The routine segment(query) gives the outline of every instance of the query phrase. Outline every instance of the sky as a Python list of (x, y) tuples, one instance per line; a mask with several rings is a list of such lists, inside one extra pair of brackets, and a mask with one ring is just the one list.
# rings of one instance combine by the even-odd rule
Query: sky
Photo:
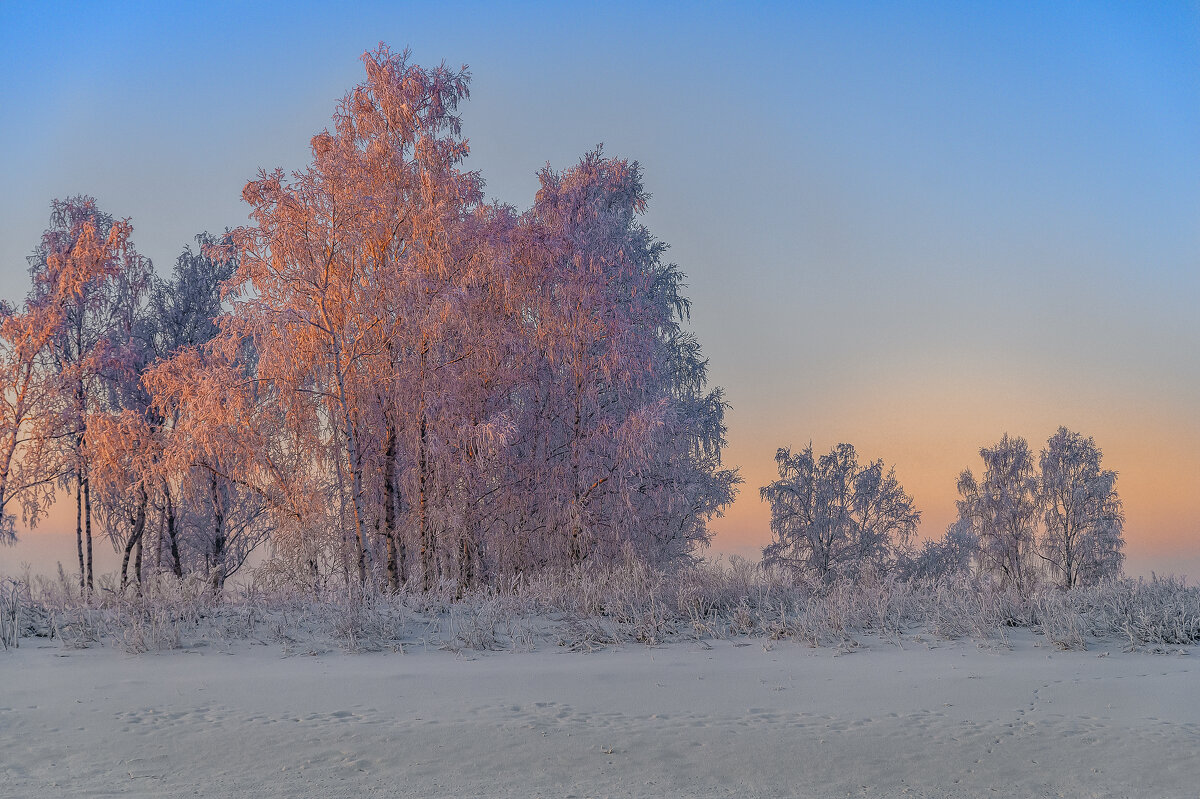
[[(491, 197), (527, 208), (543, 164), (565, 168), (594, 145), (641, 163), (652, 198), (645, 222), (689, 276), (694, 328), (730, 401), (727, 459), (746, 478), (740, 497), (715, 527), (714, 551), (754, 557), (769, 540), (769, 513), (757, 490), (774, 478), (775, 449), (853, 443), (863, 458), (884, 458), (923, 511), (922, 535), (939, 537), (955, 516), (955, 477), (1005, 432), (1026, 437), (1036, 452), (1061, 424), (1096, 438), (1126, 506), (1127, 572), (1200, 574), (1200, 3), (997, 3), (579, 4), (333, 3), (66, 4), (10, 2), (0, 10), (0, 296), (17, 302), (28, 289), (25, 258), (38, 242), (52, 198), (91, 193), (106, 212), (132, 219), (136, 246), (165, 273), (193, 234), (246, 222), (240, 189), (261, 168), (305, 166), (310, 136), (326, 126), (337, 100), (363, 76), (359, 55), (379, 43), (411, 48), (417, 63), (469, 64), (474, 77), (463, 129)], [(15, 547), (0, 551), (0, 571), (73, 559), (73, 519), (59, 512)]]

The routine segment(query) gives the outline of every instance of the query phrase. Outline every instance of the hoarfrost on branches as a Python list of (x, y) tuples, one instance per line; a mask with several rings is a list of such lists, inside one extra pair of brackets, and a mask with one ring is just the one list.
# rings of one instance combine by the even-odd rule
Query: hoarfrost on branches
[(839, 575), (852, 575), (870, 568), (881, 574), (893, 567), (908, 548), (921, 516), (897, 480), (893, 468), (886, 471), (882, 459), (860, 466), (854, 446), (840, 443), (829, 453), (816, 458), (811, 444), (797, 454), (783, 447), (776, 456), (780, 479), (760, 489), (761, 498), (770, 504), (773, 541), (764, 550), (764, 562), (828, 578)]
[(1040, 457), (1042, 501), (1044, 505), (1044, 531), (1040, 551), (1061, 588), (1070, 588), (1079, 585), (1094, 585), (1102, 580), (1119, 576), (1124, 558), (1122, 536), (1124, 521), (1121, 501), (1115, 489), (1117, 473), (1100, 468), (1102, 454), (1093, 439), (1061, 427), (1049, 440)]
[(272, 551), (258, 575), (267, 583), (316, 590), (332, 584), (430, 591), (447, 582), (462, 591), (543, 571), (635, 556), (658, 565), (685, 563), (709, 539), (708, 521), (731, 502), (740, 478), (720, 463), (725, 436), (723, 393), (707, 386), (707, 363), (687, 323), (684, 277), (641, 221), (648, 199), (639, 165), (594, 149), (566, 170), (543, 169), (538, 194), (527, 212), (483, 200), (482, 177), (462, 166), (469, 153), (458, 113), (471, 81), (467, 68), (423, 67), (382, 45), (362, 57), (367, 77), (337, 104), (330, 127), (311, 138), (312, 163), (294, 174), (264, 170), (244, 187), (252, 224), (215, 237), (203, 234), (179, 256), (172, 276), (158, 280), (130, 243), (131, 223), (100, 213), (88, 197), (55, 203), (51, 227), (31, 260), (35, 288), (23, 311), (5, 308), (3, 366), (8, 379), (0, 468), (4, 537), (11, 537), (14, 502), (35, 522), (59, 485), (77, 494), (81, 588), (89, 590), (92, 517), (122, 557), (121, 588), (144, 585), (144, 571), (203, 575), (216, 595), (257, 545), (269, 539)]

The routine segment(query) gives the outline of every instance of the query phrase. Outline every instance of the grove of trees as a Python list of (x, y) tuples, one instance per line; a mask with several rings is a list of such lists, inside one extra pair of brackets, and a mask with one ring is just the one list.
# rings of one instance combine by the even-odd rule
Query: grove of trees
[(1064, 588), (1091, 584), (1120, 575), (1123, 559), (1123, 507), (1115, 487), (1116, 473), (1100, 468), (1102, 453), (1093, 440), (1061, 426), (1048, 441), (1037, 461), (1024, 438), (1004, 436), (995, 446), (979, 451), (985, 467), (978, 480), (969, 469), (959, 476), (959, 524), (976, 536), (979, 567), (1025, 592), (1040, 579), (1047, 579)]
[(1004, 436), (996, 445), (979, 450), (985, 467), (978, 478), (968, 469), (958, 478), (958, 518), (942, 538), (915, 545), (912, 537), (921, 516), (890, 470), (879, 460), (861, 467), (852, 445), (839, 444), (828, 454), (815, 458), (811, 445), (797, 455), (781, 448), (776, 456), (780, 479), (761, 489), (761, 498), (770, 504), (773, 541), (764, 550), (764, 561), (823, 579), (860, 576), (866, 569), (875, 574), (895, 573), (902, 577), (932, 578), (971, 571), (1024, 593), (1045, 582), (1066, 589), (1120, 576), (1124, 557), (1122, 504), (1115, 487), (1117, 473), (1101, 468), (1102, 453), (1093, 440), (1060, 426), (1036, 459), (1024, 438)]
[(30, 260), (33, 287), (22, 307), (3, 306), (1, 364), (5, 383), (0, 456), (0, 537), (14, 537), (17, 513), (34, 525), (61, 490), (75, 497), (81, 591), (91, 592), (93, 527), (122, 553), (121, 582), (140, 586), (148, 571), (203, 575), (217, 592), (257, 545), (269, 544), (264, 579), (303, 589), (343, 584), (424, 590), (448, 581), (462, 588), (509, 581), (521, 573), (635, 555), (656, 565), (683, 562), (709, 539), (708, 521), (732, 501), (740, 477), (721, 463), (726, 405), (720, 390), (707, 388), (707, 363), (695, 338), (682, 327), (689, 312), (683, 275), (639, 219), (648, 201), (639, 165), (593, 150), (566, 171), (543, 169), (534, 205), (525, 212), (483, 199), (483, 178), (463, 167), (468, 151), (457, 110), (471, 81), (467, 69), (424, 68), (382, 46), (363, 56), (367, 77), (338, 104), (331, 127), (312, 137), (312, 163), (298, 172), (264, 171), (244, 187), (252, 224), (214, 236), (202, 233), (163, 279), (131, 243), (132, 224), (102, 212), (88, 196), (54, 202), (50, 226)]

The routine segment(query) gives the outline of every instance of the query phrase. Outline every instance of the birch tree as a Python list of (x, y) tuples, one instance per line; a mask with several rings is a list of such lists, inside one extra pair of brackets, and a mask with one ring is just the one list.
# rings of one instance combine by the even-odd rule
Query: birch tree
[(854, 446), (840, 443), (829, 453), (816, 458), (811, 444), (798, 454), (782, 447), (775, 455), (780, 478), (760, 490), (760, 497), (770, 505), (772, 541), (764, 550), (764, 562), (829, 579), (840, 574), (854, 575), (867, 568), (886, 572), (907, 549), (921, 517), (895, 476), (894, 469), (885, 470), (882, 459), (860, 466)]
[(143, 410), (127, 409), (117, 414), (96, 414), (89, 421), (88, 451), (89, 477), (94, 509), (99, 518), (101, 528), (108, 536), (121, 556), (120, 587), (123, 591), (129, 582), (131, 564), (133, 577), (140, 591), (143, 574), (143, 552), (151, 517), (151, 497), (159, 486), (158, 468), (161, 457), (161, 444), (157, 438), (156, 431)]
[(979, 542), (970, 524), (960, 519), (950, 525), (941, 539), (927, 540), (918, 548), (901, 556), (899, 572), (904, 578), (935, 579), (967, 574), (971, 571), (972, 563), (979, 555)]
[(704, 366), (697, 344), (679, 329), (688, 307), (680, 292), (681, 272), (661, 259), (666, 248), (638, 220), (648, 201), (638, 163), (606, 157), (599, 148), (562, 173), (546, 168), (539, 175), (541, 185), (533, 208), (523, 216), (514, 234), (514, 257), (523, 283), (524, 315), (533, 350), (526, 366), (529, 384), (518, 429), (515, 483), (525, 485), (527, 501), (510, 524), (540, 542), (531, 565), (613, 558), (630, 544), (645, 557), (678, 558), (706, 540), (704, 522), (730, 500), (737, 475), (719, 470), (724, 405), (719, 394), (704, 394)]
[(567, 170), (543, 169), (533, 207), (521, 214), (501, 203), (483, 204), (482, 178), (462, 166), (469, 152), (458, 113), (471, 79), (467, 68), (422, 67), (382, 46), (363, 57), (367, 77), (337, 105), (331, 126), (311, 138), (311, 164), (298, 172), (263, 171), (242, 191), (253, 223), (184, 251), (169, 281), (156, 281), (144, 303), (125, 224), (97, 214), (89, 200), (63, 216), (41, 252), (42, 274), (74, 268), (89, 289), (37, 307), (62, 311), (63, 326), (49, 346), (69, 453), (67, 473), (80, 494), (80, 541), (90, 535), (91, 493), (96, 490), (104, 526), (124, 556), (123, 573), (140, 581), (143, 548), (177, 575), (203, 569), (215, 592), (270, 530), (273, 556), (260, 575), (319, 590), (332, 580), (427, 590), (453, 580), (460, 590), (530, 571), (614, 560), (626, 551), (663, 565), (684, 561), (709, 540), (708, 521), (730, 502), (740, 478), (720, 463), (726, 435), (724, 395), (707, 385), (707, 362), (687, 323), (684, 276), (642, 222), (648, 198), (639, 164), (592, 151)]
[(36, 525), (53, 500), (53, 488), (66, 464), (57, 424), (61, 416), (62, 397), (49, 363), (51, 345), (60, 333), (65, 318), (57, 306), (48, 304), (17, 310), (7, 304), (0, 304), (0, 385), (4, 386), (0, 399), (0, 544), (16, 541), (16, 509), (20, 508), (22, 520), (31, 527)]
[[(404, 386), (416, 395), (403, 408), (413, 415), (418, 489), (417, 509), (423, 582), (428, 588), (433, 578), (433, 545), (429, 511), (430, 456), (429, 405), (435, 394), (432, 375), (447, 362), (436, 350), (436, 327), (451, 311), (454, 298), (446, 278), (456, 269), (454, 239), (446, 227), (481, 197), (478, 177), (455, 169), (468, 150), (458, 136), (457, 103), (467, 95), (468, 72), (446, 68), (424, 69), (408, 63), (408, 53), (394, 54), (383, 47), (364, 56), (368, 79), (348, 94), (337, 109), (334, 131), (323, 131), (312, 140), (313, 165), (285, 180), (282, 172), (263, 173), (243, 192), (256, 225), (233, 232), (241, 262), (231, 285), (237, 287), (234, 311), (222, 319), (226, 334), (252, 342), (259, 382), (286, 415), (305, 419), (312, 432), (310, 442), (333, 451), (338, 490), (350, 509), (350, 541), (359, 582), (367, 580), (370, 518), (365, 482), (375, 432), (386, 428), (375, 414), (399, 408), (376, 389), (392, 387), (397, 356), (414, 363)], [(401, 323), (411, 332), (404, 344), (394, 345)]]
[(162, 452), (159, 468), (160, 480), (172, 489), (161, 494), (175, 571), (197, 571), (207, 575), (213, 592), (219, 594), (226, 580), (243, 565), (247, 556), (272, 532), (267, 510), (276, 508), (275, 529), (286, 531), (288, 519), (306, 519), (316, 506), (310, 489), (311, 459), (306, 451), (286, 448), (293, 425), (278, 414), (276, 405), (259, 401), (255, 380), (246, 363), (219, 349), (185, 346), (147, 371), (144, 379), (153, 399), (153, 412), (166, 421), (161, 430)]
[(28, 303), (31, 308), (56, 309), (64, 318), (50, 346), (51, 358), (62, 400), (57, 434), (65, 437), (70, 452), (68, 466), (62, 470), (63, 480), (76, 493), (76, 527), (81, 589), (90, 593), (93, 587), (91, 522), (92, 514), (87, 454), (88, 421), (92, 414), (107, 407), (111, 380), (124, 369), (124, 341), (128, 339), (137, 302), (147, 283), (152, 268), (149, 261), (138, 254), (130, 241), (133, 226), (99, 211), (91, 197), (76, 197), (52, 203), (51, 224), (34, 254), (29, 259), (34, 284)]
[(969, 470), (962, 471), (957, 485), (960, 498), (957, 502), (960, 521), (969, 526), (979, 542), (980, 565), (983, 572), (998, 576), (1002, 585), (1015, 586), (1019, 591), (1029, 592), (1038, 576), (1033, 562), (1041, 504), (1039, 477), (1033, 455), (1025, 439), (1005, 434), (995, 446), (982, 448), (979, 453), (985, 465), (979, 479)]
[[(91, 466), (90, 484), (103, 529), (121, 556), (121, 588), (129, 582), (132, 556), (132, 576), (141, 590), (143, 550), (150, 543), (157, 567), (166, 559), (168, 569), (178, 576), (199, 569), (214, 575), (228, 571), (226, 519), (238, 516), (242, 504), (227, 510), (228, 498), (237, 494), (228, 477), (204, 461), (178, 466), (179, 440), (166, 435), (178, 422), (178, 404), (156, 404), (145, 379), (149, 371), (184, 349), (201, 347), (217, 334), (215, 319), (221, 312), (221, 284), (232, 276), (236, 262), (211, 255), (217, 240), (205, 233), (196, 237), (199, 252), (185, 246), (169, 279), (154, 278), (145, 302), (135, 295), (128, 299), (129, 333), (113, 336), (123, 351), (122, 369), (109, 380), (111, 412), (94, 413), (89, 419), (88, 459)], [(218, 590), (225, 577), (217, 575), (213, 584)], [(170, 416), (160, 413), (162, 407), (170, 408)]]
[[(218, 513), (212, 499), (238, 493), (232, 478), (218, 467), (206, 468), (207, 460), (192, 458), (185, 437), (174, 435), (181, 408), (169, 379), (208, 380), (211, 375), (166, 367), (156, 374), (154, 385), (160, 393), (160, 401), (151, 405), (164, 451), (164, 468), (160, 470), (157, 498), (160, 516), (159, 557), (168, 556), (170, 570), (181, 576), (189, 552), (196, 553), (192, 560), (222, 572), (213, 585), (218, 589), (234, 564), (227, 563), (223, 514)], [(223, 313), (222, 294), (224, 284), (232, 278), (238, 262), (231, 254), (229, 235), (217, 237), (206, 232), (195, 236), (196, 249), (186, 245), (177, 259), (170, 279), (156, 280), (149, 301), (149, 314), (153, 322), (155, 351), (160, 362), (166, 362), (183, 352), (200, 355), (219, 332), (216, 319)], [(238, 374), (239, 381), (229, 387), (236, 393), (244, 383), (244, 375)], [(186, 409), (195, 415), (195, 405)], [(219, 483), (215, 493), (211, 483)], [(206, 363), (202, 356), (196, 363)]]
[(1040, 453), (1041, 497), (1044, 507), (1044, 531), (1038, 552), (1048, 565), (1060, 587), (1069, 589), (1077, 585), (1091, 585), (1105, 579), (1119, 576), (1123, 559), (1123, 514), (1121, 501), (1115, 487), (1117, 473), (1101, 467), (1102, 454), (1093, 439), (1060, 427)]

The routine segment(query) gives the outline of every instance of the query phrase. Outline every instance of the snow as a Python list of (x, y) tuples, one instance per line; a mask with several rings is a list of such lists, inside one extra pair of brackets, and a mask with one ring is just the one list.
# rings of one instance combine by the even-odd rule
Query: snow
[(1116, 645), (1064, 652), (1024, 629), (1010, 635), (1011, 647), (905, 638), (903, 647), (866, 637), (854, 652), (745, 638), (651, 648), (634, 645), (587, 654), (562, 651), (464, 653), (409, 648), (405, 653), (287, 655), (277, 646), (239, 642), (133, 656), (108, 648), (71, 650), (25, 638), (21, 649), (0, 655), (0, 796), (333, 796), (578, 797), (690, 796), (921, 797), (1196, 796), (1200, 782), (1200, 682), (1191, 654), (1126, 652)]

